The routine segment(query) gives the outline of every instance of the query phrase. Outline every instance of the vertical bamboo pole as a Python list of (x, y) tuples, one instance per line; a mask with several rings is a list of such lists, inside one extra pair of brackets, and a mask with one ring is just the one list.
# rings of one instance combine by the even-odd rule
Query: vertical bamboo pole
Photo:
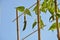
[(16, 17), (17, 19), (16, 19), (17, 31), (17, 40), (20, 40), (20, 36), (19, 29), (18, 20), (18, 12), (16, 8)]
[(40, 0), (37, 0), (37, 15), (38, 27), (38, 40), (42, 40), (40, 38), (40, 8), (39, 10), (40, 6)]
[[(56, 24), (57, 30), (58, 40), (60, 40), (59, 36), (59, 32), (58, 21), (58, 16), (56, 16)], [(55, 12), (57, 15), (57, 0), (55, 0)]]

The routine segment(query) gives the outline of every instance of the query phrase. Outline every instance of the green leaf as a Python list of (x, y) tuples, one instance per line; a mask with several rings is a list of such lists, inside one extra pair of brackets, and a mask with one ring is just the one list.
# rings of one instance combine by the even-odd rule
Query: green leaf
[(36, 5), (33, 10), (37, 16), (37, 5)]
[(36, 25), (37, 23), (35, 20), (32, 26), (33, 29)]
[(37, 5), (36, 5), (33, 10), (34, 12), (36, 10), (37, 12)]
[(53, 15), (49, 18), (49, 22), (50, 20), (51, 22), (55, 20), (54, 15)]
[(59, 17), (57, 18), (60, 18), (60, 14), (55, 14)]
[(20, 6), (16, 8), (18, 11), (23, 12), (25, 8), (24, 6)]
[(47, 4), (47, 10), (51, 13), (49, 14), (54, 15), (55, 9), (55, 7), (54, 0), (49, 0)]
[[(56, 26), (56, 22), (54, 23), (50, 26), (49, 30), (52, 30), (53, 31), (57, 29)], [(58, 23), (59, 28), (60, 27), (60, 23)]]
[[(40, 11), (46, 13), (47, 12), (46, 5), (47, 4), (41, 4), (41, 6)], [(33, 10), (36, 14), (37, 16), (37, 5), (36, 5)], [(45, 5), (45, 6), (44, 7), (44, 5)]]
[(41, 29), (42, 29), (46, 26), (43, 22), (41, 18), (40, 23)]
[(42, 7), (41, 10), (42, 12), (46, 13), (47, 11), (47, 9)]
[(60, 9), (58, 9), (58, 11), (56, 15), (57, 15), (59, 19), (60, 17)]
[(51, 15), (54, 15), (54, 7), (53, 7), (49, 9), (48, 9)]
[(26, 8), (24, 11), (24, 13), (30, 16), (31, 16), (30, 10)]
[(43, 2), (41, 6), (44, 8), (48, 7), (47, 6), (47, 2)]
[(47, 12), (47, 1), (49, 0), (44, 0), (44, 1), (41, 5), (41, 6), (40, 10), (45, 13)]
[[(46, 7), (47, 3), (45, 2), (43, 2), (40, 7), (40, 11), (46, 13), (47, 11), (47, 7), (46, 9), (47, 5)], [(37, 5), (36, 5), (33, 10), (36, 14), (37, 16)]]
[[(46, 26), (43, 22), (41, 18), (41, 15), (40, 18), (40, 26), (42, 30), (44, 26), (45, 27)], [(32, 28), (34, 28), (38, 22), (35, 20), (32, 26)]]

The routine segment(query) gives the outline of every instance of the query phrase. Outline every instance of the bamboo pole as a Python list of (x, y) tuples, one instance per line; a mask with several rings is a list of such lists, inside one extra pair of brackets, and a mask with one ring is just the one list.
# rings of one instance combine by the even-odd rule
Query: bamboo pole
[[(59, 31), (58, 20), (58, 16), (56, 16), (56, 22), (57, 32), (58, 40), (60, 40), (59, 35)], [(55, 12), (57, 15), (57, 0), (55, 0)]]
[(39, 10), (40, 6), (40, 0), (37, 0), (37, 15), (38, 27), (38, 40), (42, 40), (40, 38), (40, 8)]
[(17, 31), (17, 40), (20, 40), (20, 34), (19, 29), (18, 20), (18, 12), (16, 8), (16, 17), (17, 19), (16, 19)]

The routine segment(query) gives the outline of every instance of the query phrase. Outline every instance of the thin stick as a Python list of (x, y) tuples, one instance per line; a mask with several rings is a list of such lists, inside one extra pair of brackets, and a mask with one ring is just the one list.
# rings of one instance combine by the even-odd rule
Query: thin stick
[(21, 14), (16, 18), (11, 22), (13, 22), (22, 15), (23, 15), (23, 13)]
[(38, 2), (35, 3), (31, 6), (27, 9), (29, 9), (36, 5), (37, 3)]
[(41, 40), (40, 33), (40, 8), (39, 10), (40, 6), (40, 0), (37, 0), (37, 15), (38, 27), (38, 40)]
[(18, 20), (18, 12), (16, 8), (16, 17), (17, 19), (16, 19), (17, 31), (17, 40), (20, 40), (20, 35), (19, 37), (20, 34), (19, 29)]
[(37, 31), (39, 30), (35, 30), (35, 31), (31, 33), (22, 39), (24, 40), (25, 39), (36, 32)]
[[(58, 16), (56, 16), (56, 24), (57, 30), (58, 40), (60, 40), (59, 35), (59, 31), (58, 20)], [(55, 12), (57, 15), (57, 0), (55, 0)]]

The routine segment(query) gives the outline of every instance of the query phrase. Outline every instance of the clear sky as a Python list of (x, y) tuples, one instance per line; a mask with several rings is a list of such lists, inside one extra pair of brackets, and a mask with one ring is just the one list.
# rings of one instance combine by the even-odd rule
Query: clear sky
[[(0, 0), (0, 40), (17, 40), (16, 35), (16, 22), (12, 22), (13, 19), (17, 17), (15, 17), (16, 15), (15, 7), (20, 6), (25, 6), (27, 9), (29, 7), (37, 1), (35, 0)], [(47, 10), (47, 13), (45, 14), (41, 12), (42, 18), (44, 22), (46, 25), (42, 31), (41, 29), (41, 40), (57, 40), (57, 35), (56, 31), (53, 32), (48, 30), (48, 29), (52, 23), (50, 22), (49, 21), (49, 17), (51, 16)], [(20, 39), (23, 40), (21, 39), (35, 30), (37, 29), (37, 25), (33, 30), (32, 28), (32, 24), (34, 21), (34, 20), (36, 17), (35, 13), (31, 11), (32, 15), (32, 17), (28, 16), (27, 15), (27, 20), (28, 24), (27, 22), (27, 27), (25, 31), (22, 31), (23, 27), (23, 17), (22, 15), (19, 19), (20, 31)], [(38, 39), (37, 32), (27, 38), (24, 40), (37, 40)], [(60, 2), (60, 0), (57, 1)], [(60, 6), (59, 7), (60, 9)], [(30, 8), (30, 10), (31, 10), (31, 9)], [(19, 12), (19, 14), (20, 14), (20, 13)]]

